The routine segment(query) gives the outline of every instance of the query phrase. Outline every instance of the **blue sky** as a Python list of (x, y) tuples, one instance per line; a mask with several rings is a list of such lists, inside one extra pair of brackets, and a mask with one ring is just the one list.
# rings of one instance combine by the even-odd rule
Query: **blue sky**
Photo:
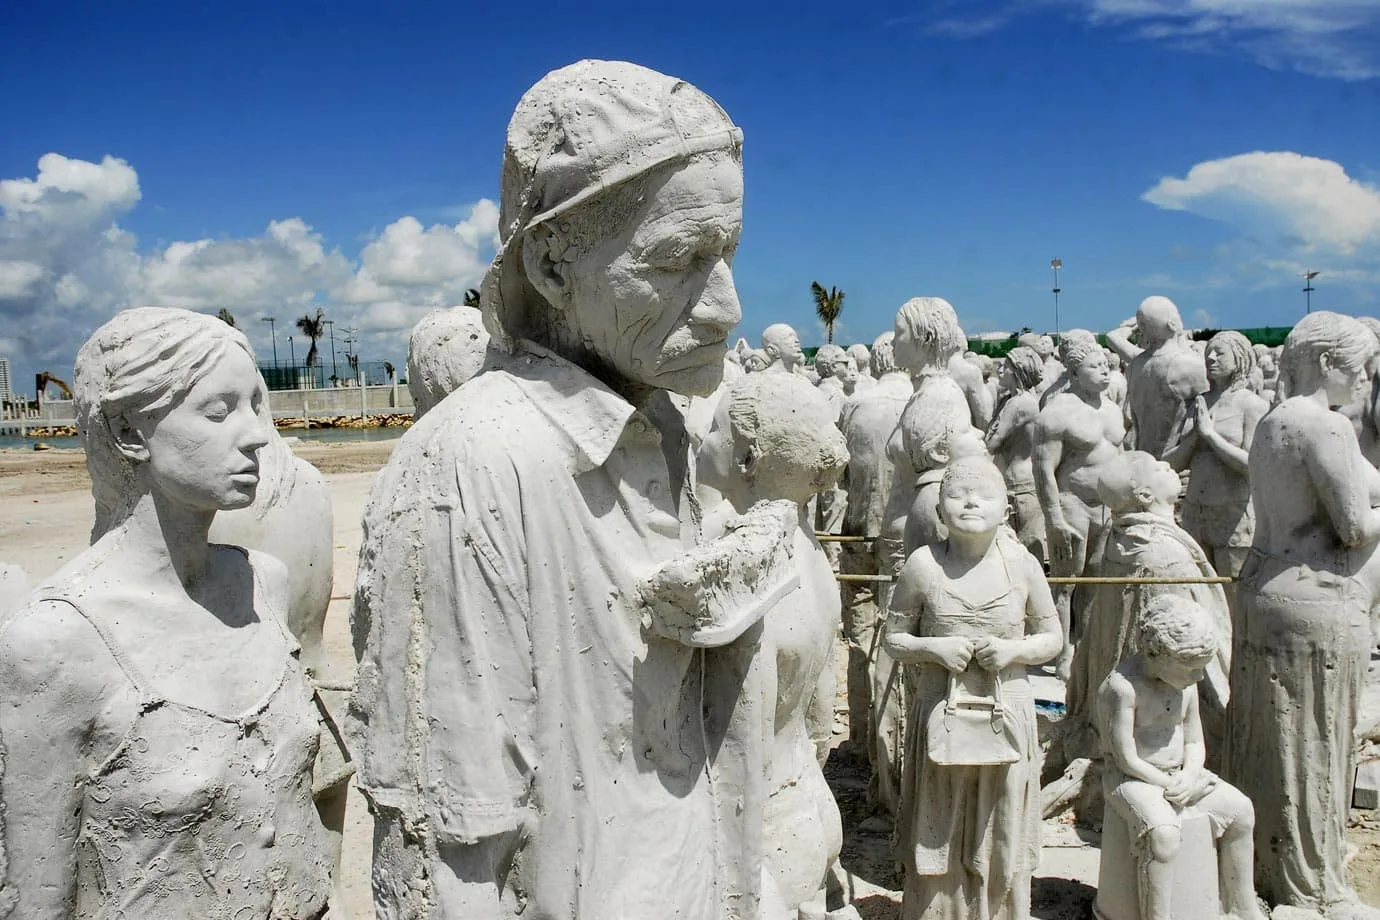
[(268, 355), (267, 316), (277, 316), (281, 356), (289, 322), (315, 305), (364, 336), (364, 357), (403, 363), (408, 328), (430, 308), (457, 303), (492, 255), (499, 165), (506, 122), (520, 94), (547, 71), (584, 57), (625, 58), (686, 79), (713, 95), (745, 131), (745, 229), (735, 268), (749, 339), (776, 320), (795, 323), (808, 343), (822, 340), (808, 291), (812, 279), (847, 291), (840, 338), (871, 340), (911, 295), (946, 296), (970, 332), (1054, 325), (1049, 259), (1062, 257), (1062, 326), (1113, 327), (1151, 292), (1174, 297), (1191, 327), (1290, 324), (1304, 308), (1298, 271), (1320, 269), (1313, 306), (1374, 314), (1380, 282), (1380, 0), (953, 0), (923, 3), (683, 4), (200, 3), (5, 3), (0, 10), (0, 356), (11, 356), (20, 385), (41, 368), (65, 375), (80, 341), (119, 307), (147, 303), (233, 311)]

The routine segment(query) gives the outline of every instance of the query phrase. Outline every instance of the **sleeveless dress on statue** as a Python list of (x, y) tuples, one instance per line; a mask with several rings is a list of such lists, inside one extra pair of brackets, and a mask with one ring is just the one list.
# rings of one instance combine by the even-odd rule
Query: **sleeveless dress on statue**
[(81, 590), (38, 598), (67, 604), (92, 625), (140, 699), (138, 711), (117, 747), (87, 774), (77, 844), (77, 905), (72, 920), (319, 920), (327, 915), (330, 887), (330, 844), (312, 801), (312, 768), (319, 744), (319, 723), (310, 686), (296, 657), (299, 647), (278, 618), (258, 611), (263, 624), (274, 623), (283, 642), (283, 667), (275, 685), (254, 705), (240, 713), (222, 714), (164, 697), (115, 640), (98, 605), (84, 603)]
[[(940, 766), (927, 758), (925, 729), (932, 709), (945, 703), (949, 672), (939, 664), (918, 664), (916, 688), (911, 701), (897, 833), (898, 855), (906, 869), (903, 920), (1024, 920), (1029, 914), (1031, 877), (1039, 859), (1040, 821), (1039, 783), (1041, 764), (1033, 691), (1023, 664), (1014, 664), (1000, 671), (1001, 700), (1016, 736), (1021, 758), (1010, 765)], [(1007, 575), (1005, 592), (976, 604), (952, 590), (941, 573), (924, 589), (918, 618), (909, 625), (914, 635), (1019, 638), (1026, 636), (1026, 590), (1011, 580), (1009, 558), (1029, 552), (1004, 533), (994, 544)], [(994, 677), (974, 661), (959, 679), (969, 692), (990, 695)]]

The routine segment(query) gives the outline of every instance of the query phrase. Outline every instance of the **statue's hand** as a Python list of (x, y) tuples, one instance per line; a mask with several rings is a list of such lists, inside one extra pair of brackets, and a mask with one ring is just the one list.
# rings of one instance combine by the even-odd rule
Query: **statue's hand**
[(989, 671), (996, 672), (1008, 667), (1015, 662), (1019, 654), (1020, 646), (1016, 641), (992, 637), (981, 637), (974, 642), (974, 655), (980, 666)]
[(951, 672), (960, 673), (966, 670), (973, 656), (973, 641), (964, 637), (946, 637), (930, 639), (930, 650), (935, 660)]
[(1193, 419), (1201, 436), (1209, 440), (1216, 435), (1215, 424), (1210, 414), (1203, 396), (1199, 395), (1194, 400), (1194, 412)]
[(1061, 561), (1071, 561), (1074, 556), (1074, 548), (1082, 537), (1081, 533), (1065, 521), (1051, 521), (1050, 532), (1050, 550), (1052, 555)]

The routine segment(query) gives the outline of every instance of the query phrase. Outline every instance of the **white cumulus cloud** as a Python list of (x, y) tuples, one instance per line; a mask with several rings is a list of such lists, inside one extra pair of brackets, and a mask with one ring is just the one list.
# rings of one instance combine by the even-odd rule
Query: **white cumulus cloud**
[(361, 251), (359, 271), (334, 293), (337, 302), (366, 306), (361, 318), (363, 328), (376, 331), (407, 330), (431, 309), (462, 303), (464, 291), (479, 285), (498, 240), (498, 207), (492, 200), (483, 199), (471, 207), (469, 216), (453, 225), (438, 224), (426, 227), (409, 215), (389, 225)]
[(1165, 177), (1142, 195), (1143, 199), (1164, 209), (1187, 211), (1234, 225), (1251, 234), (1274, 233), (1306, 250), (1353, 254), (1359, 247), (1380, 241), (1380, 190), (1349, 176), (1341, 165), (1333, 161), (1286, 151), (1272, 152), (1257, 151), (1198, 163), (1183, 178)]
[(364, 333), (361, 354), (367, 360), (401, 360), (410, 326), (431, 308), (461, 303), (465, 288), (477, 286), (497, 243), (498, 206), (485, 198), (469, 208), (468, 216), (454, 224), (425, 227), (410, 215), (392, 222), (352, 259), (299, 216), (268, 221), (263, 233), (247, 237), (176, 241), (147, 250), (118, 221), (141, 201), (138, 173), (129, 163), (108, 155), (97, 164), (52, 153), (39, 158), (36, 176), (0, 179), (0, 354), (16, 359), (16, 380), (31, 371), (47, 369), (66, 377), (77, 348), (94, 329), (121, 308), (149, 304), (213, 312), (223, 306), (231, 311), (265, 358), (270, 354), (270, 330), (257, 320), (271, 316), (278, 321), (280, 356), (297, 317), (322, 306), (340, 333), (353, 327)]

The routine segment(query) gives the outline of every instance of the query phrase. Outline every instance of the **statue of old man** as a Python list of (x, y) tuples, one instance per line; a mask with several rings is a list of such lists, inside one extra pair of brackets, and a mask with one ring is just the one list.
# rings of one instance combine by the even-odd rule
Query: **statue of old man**
[(658, 628), (639, 601), (639, 580), (695, 545), (698, 526), (684, 426), (670, 394), (708, 396), (722, 381), (727, 335), (742, 318), (730, 266), (739, 239), (743, 189), (740, 131), (712, 99), (688, 83), (626, 62), (582, 61), (546, 75), (521, 98), (508, 128), (501, 184), (501, 246), (481, 289), (481, 309), (501, 361), (462, 385), (409, 431), (378, 478), (366, 516), (353, 626), (361, 664), (349, 724), (361, 785), (376, 818), (373, 887), (379, 916), (431, 920), (675, 918), (705, 920), (756, 916), (760, 862), (741, 843), (760, 833), (761, 811), (739, 807), (761, 774), (724, 762), (738, 754), (725, 726), (734, 700), (715, 697), (713, 647)]

